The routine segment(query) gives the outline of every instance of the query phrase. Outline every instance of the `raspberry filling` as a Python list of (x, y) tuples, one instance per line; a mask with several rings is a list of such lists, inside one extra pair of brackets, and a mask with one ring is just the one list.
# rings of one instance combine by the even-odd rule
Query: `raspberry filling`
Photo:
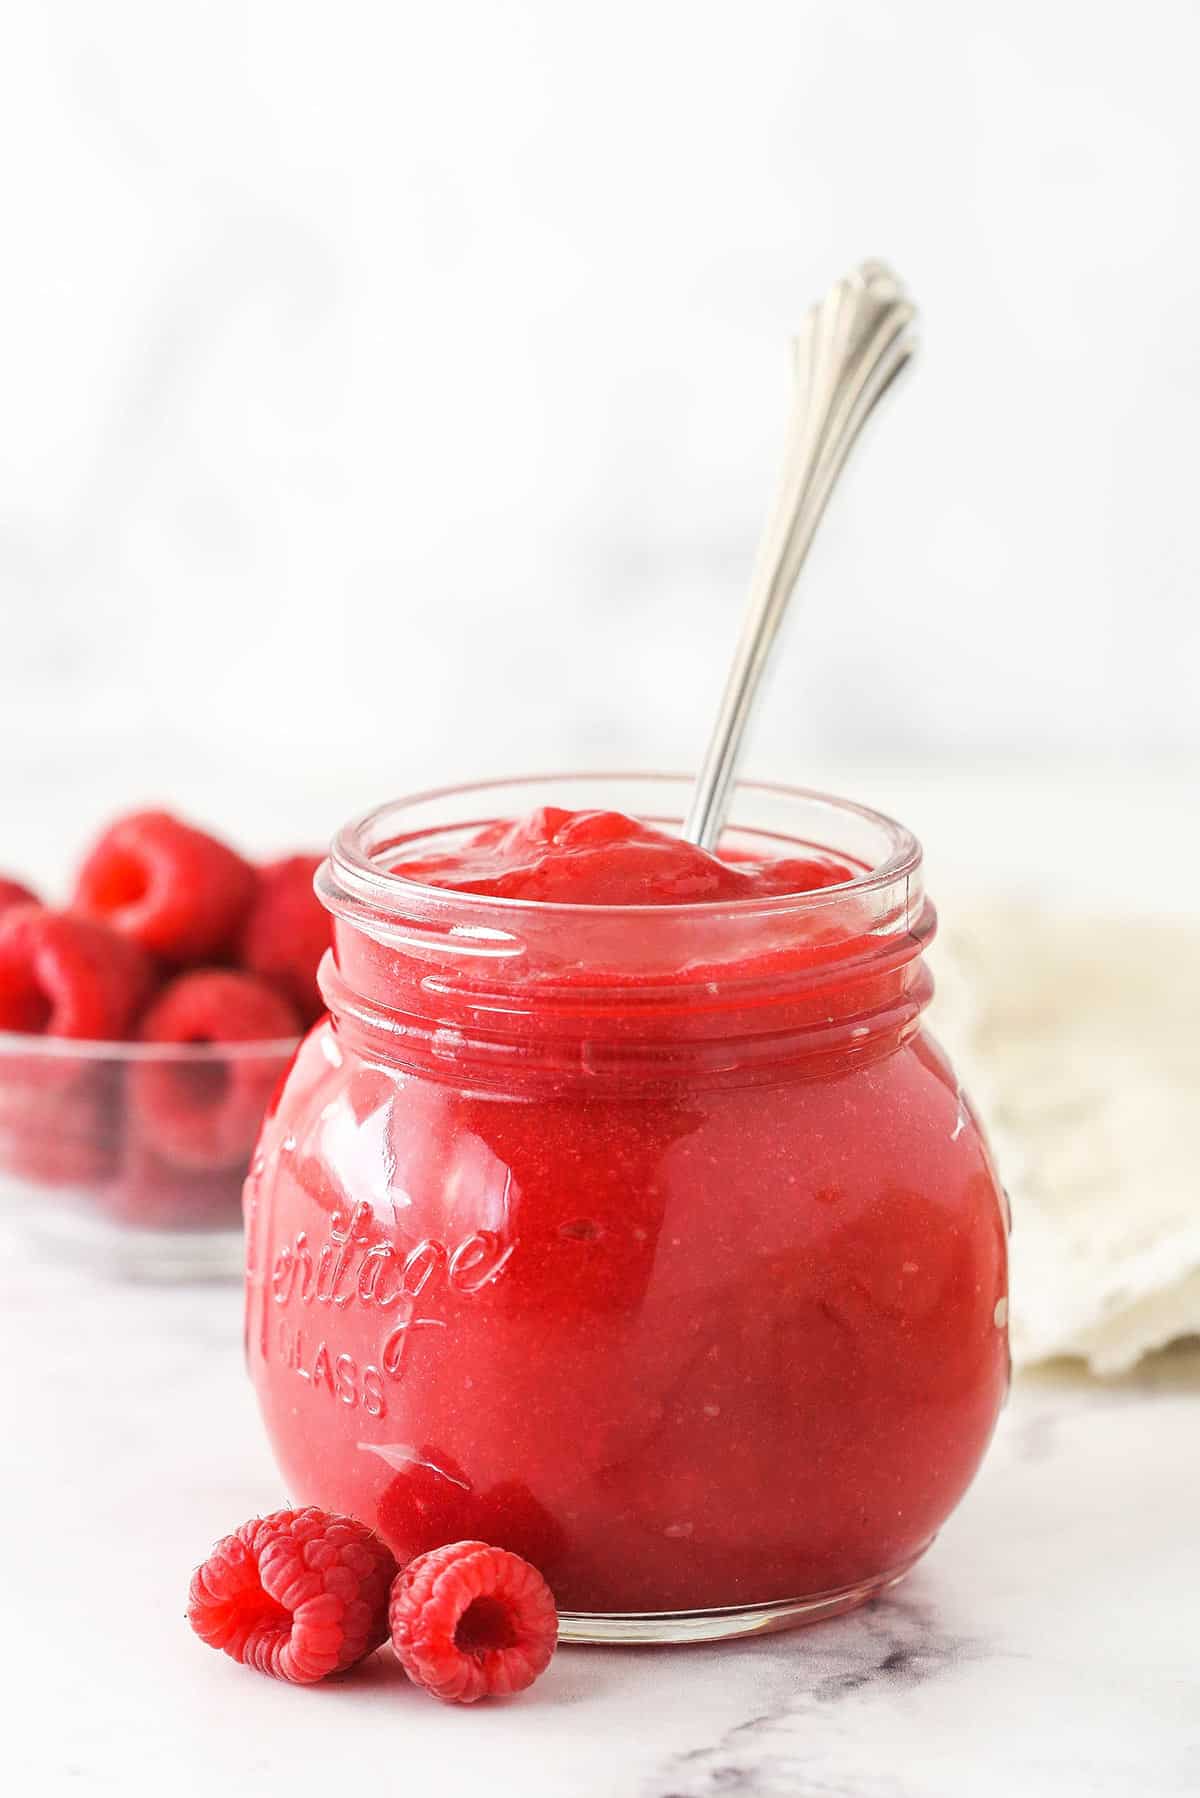
[(450, 843), (415, 844), (390, 869), (405, 878), (454, 891), (501, 898), (587, 905), (662, 905), (730, 901), (804, 893), (849, 882), (864, 871), (817, 849), (810, 855), (755, 855), (733, 843), (720, 858), (665, 829), (615, 811), (570, 811), (547, 805), (518, 820), (496, 820), (468, 833), (454, 833)]

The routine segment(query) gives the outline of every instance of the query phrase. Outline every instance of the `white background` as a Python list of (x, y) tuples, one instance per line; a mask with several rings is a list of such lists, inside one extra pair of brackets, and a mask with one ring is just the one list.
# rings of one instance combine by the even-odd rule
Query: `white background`
[[(863, 255), (890, 257), (923, 305), (923, 358), (880, 414), (826, 520), (747, 764), (753, 773), (825, 784), (902, 813), (926, 838), (936, 894), (978, 877), (1110, 907), (1194, 905), (1200, 753), (1196, 419), (1200, 410), (1200, 9), (1194, 0), (351, 0), (263, 5), (250, 0), (44, 0), (0, 8), (0, 863), (59, 879), (104, 813), (159, 799), (238, 832), (249, 848), (326, 837), (347, 812), (418, 783), (562, 764), (694, 765), (717, 698), (780, 448), (790, 377), (787, 339), (804, 307)], [(897, 1601), (826, 1630), (716, 1651), (560, 1656), (545, 1684), (512, 1708), (451, 1715), (399, 1686), (389, 1660), (317, 1695), (259, 1683), (195, 1643), (181, 1622), (187, 1570), (211, 1540), (278, 1494), (237, 1356), (235, 1293), (107, 1288), (43, 1258), (0, 1229), (0, 1351), (15, 1410), (0, 1440), (0, 1537), (7, 1545), (7, 1758), (21, 1792), (438, 1790), (625, 1798), (738, 1789), (912, 1798), (1020, 1791), (1039, 1798), (1195, 1791), (1194, 1355), (1108, 1388), (1061, 1374), (1022, 1378), (975, 1492)]]
[(320, 840), (353, 808), (418, 782), (563, 764), (694, 766), (715, 704), (779, 451), (790, 377), (786, 342), (801, 310), (861, 255), (890, 257), (924, 307), (923, 359), (879, 416), (823, 530), (751, 753), (751, 771), (801, 781), (857, 764), (1186, 764), (1199, 749), (1195, 419), (1200, 398), (1199, 11), (1192, 0), (1111, 3), (787, 0), (493, 0), (333, 5), (49, 1), (6, 11), (0, 69), (5, 274), (0, 292), (0, 808), (45, 792), (59, 815), (33, 852), (63, 861), (105, 808), (181, 799), (210, 819), (232, 768), (244, 774), (246, 828), (266, 841), (284, 813)]

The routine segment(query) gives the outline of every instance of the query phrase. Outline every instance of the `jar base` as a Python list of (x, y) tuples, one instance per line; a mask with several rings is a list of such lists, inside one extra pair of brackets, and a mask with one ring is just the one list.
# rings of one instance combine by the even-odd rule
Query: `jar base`
[(721, 1641), (798, 1628), (846, 1614), (881, 1595), (905, 1577), (930, 1546), (929, 1542), (898, 1567), (858, 1584), (795, 1599), (749, 1606), (660, 1613), (603, 1613), (559, 1612), (559, 1641), (563, 1643), (620, 1646), (678, 1645)]

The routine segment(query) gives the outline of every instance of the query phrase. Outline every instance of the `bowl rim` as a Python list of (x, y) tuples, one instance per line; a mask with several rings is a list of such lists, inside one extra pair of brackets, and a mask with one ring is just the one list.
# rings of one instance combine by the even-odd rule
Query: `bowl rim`
[(303, 1039), (303, 1034), (277, 1039), (253, 1039), (225, 1042), (197, 1043), (155, 1043), (132, 1040), (76, 1038), (0, 1030), (0, 1064), (8, 1057), (18, 1057), (85, 1061), (116, 1060), (134, 1063), (163, 1063), (177, 1065), (207, 1065), (232, 1061), (279, 1060), (293, 1055)]

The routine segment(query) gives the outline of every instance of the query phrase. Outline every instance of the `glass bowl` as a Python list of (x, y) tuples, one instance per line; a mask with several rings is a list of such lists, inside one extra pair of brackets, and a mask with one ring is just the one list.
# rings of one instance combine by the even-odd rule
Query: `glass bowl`
[(21, 1216), (53, 1251), (92, 1261), (122, 1275), (151, 1278), (238, 1277), (241, 1269), (241, 1193), (261, 1121), (295, 1053), (297, 1040), (172, 1045), (82, 1041), (0, 1032), (0, 1206)]

